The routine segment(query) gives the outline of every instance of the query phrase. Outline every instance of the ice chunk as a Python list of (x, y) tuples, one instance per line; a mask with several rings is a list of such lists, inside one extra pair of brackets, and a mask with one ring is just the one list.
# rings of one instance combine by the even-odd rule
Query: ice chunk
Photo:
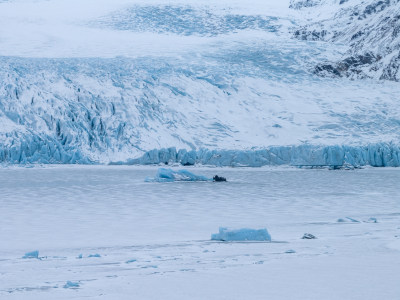
[(359, 223), (360, 221), (357, 220), (349, 217), (346, 217), (346, 219), (350, 220), (350, 221), (355, 223)]
[(25, 255), (21, 258), (28, 259), (30, 258), (34, 258), (38, 259), (39, 257), (39, 251), (36, 250), (36, 251), (29, 252), (25, 253)]
[(62, 287), (65, 288), (78, 288), (80, 286), (78, 282), (67, 281), (67, 283)]
[(302, 238), (303, 239), (315, 239), (317, 238), (313, 235), (309, 233), (305, 233)]
[(372, 217), (367, 220), (363, 222), (372, 223), (378, 223), (377, 219), (373, 217)]
[(355, 223), (359, 223), (361, 222), (353, 218), (347, 217), (343, 218), (340, 218), (336, 221), (341, 223), (350, 222)]
[(285, 253), (289, 254), (296, 253), (296, 251), (292, 249), (288, 249), (290, 250), (285, 251)]
[(213, 234), (211, 236), (211, 240), (226, 241), (271, 241), (271, 237), (267, 230), (268, 229), (251, 229), (245, 228), (233, 230), (227, 228), (219, 227), (219, 233)]
[(185, 181), (212, 181), (212, 179), (204, 176), (198, 175), (196, 175), (184, 169), (175, 171), (171, 169), (167, 168), (159, 168), (155, 177), (154, 178), (150, 177), (148, 177), (144, 180), (147, 182), (164, 182)]
[(91, 254), (87, 257), (92, 258), (100, 258), (101, 256), (102, 255), (95, 253), (97, 254)]
[(129, 259), (131, 260), (127, 260), (125, 263), (129, 264), (130, 263), (136, 262), (138, 260), (134, 259)]

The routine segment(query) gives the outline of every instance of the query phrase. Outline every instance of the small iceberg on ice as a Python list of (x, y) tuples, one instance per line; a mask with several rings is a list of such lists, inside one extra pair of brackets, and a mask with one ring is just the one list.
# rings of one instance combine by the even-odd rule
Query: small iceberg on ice
[(213, 234), (211, 236), (211, 240), (224, 241), (271, 241), (271, 237), (267, 230), (268, 229), (251, 229), (245, 228), (233, 230), (227, 228), (219, 227), (219, 233)]
[(378, 223), (377, 218), (373, 217), (371, 217), (367, 220), (363, 222), (370, 223)]
[(78, 282), (67, 281), (67, 283), (62, 287), (66, 289), (69, 288), (79, 288), (80, 286)]
[(351, 222), (352, 223), (359, 223), (361, 222), (353, 218), (347, 217), (344, 218), (340, 218), (336, 221), (339, 223)]
[(88, 255), (88, 258), (100, 258), (101, 256), (102, 255), (95, 253), (97, 254), (92, 254)]
[(175, 171), (169, 168), (159, 168), (155, 177), (154, 178), (150, 177), (145, 178), (145, 182), (164, 182), (185, 181), (213, 181), (213, 179), (212, 178), (208, 178), (204, 176), (194, 174), (184, 169)]
[(314, 235), (309, 233), (305, 233), (302, 238), (303, 239), (317, 239), (315, 235), (314, 237)]
[(29, 252), (25, 253), (25, 255), (21, 258), (26, 259), (30, 259), (32, 258), (39, 259), (39, 251), (36, 250), (36, 251)]

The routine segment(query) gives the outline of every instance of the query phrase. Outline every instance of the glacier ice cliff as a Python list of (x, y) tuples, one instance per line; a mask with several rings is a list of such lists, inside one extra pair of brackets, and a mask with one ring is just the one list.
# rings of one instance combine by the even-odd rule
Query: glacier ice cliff
[(386, 167), (400, 167), (400, 146), (392, 144), (371, 144), (366, 146), (319, 146), (311, 145), (271, 147), (266, 149), (258, 150), (211, 150), (205, 149), (188, 151), (184, 149), (178, 151), (174, 148), (162, 149), (158, 150), (156, 149), (146, 152), (142, 157), (122, 162), (112, 162), (111, 164), (145, 165), (154, 164), (165, 164), (178, 163), (185, 166), (197, 164), (217, 166), (244, 167), (254, 167), (284, 165), (289, 165), (301, 167), (338, 167), (349, 166), (358, 167), (363, 166)]

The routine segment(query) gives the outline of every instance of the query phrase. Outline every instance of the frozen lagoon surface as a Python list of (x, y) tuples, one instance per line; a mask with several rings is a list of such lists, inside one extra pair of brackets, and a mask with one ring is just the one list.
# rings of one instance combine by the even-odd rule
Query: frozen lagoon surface
[[(217, 174), (228, 178), (226, 183), (200, 182), (146, 183), (143, 179), (158, 172), (156, 167), (100, 166), (48, 166), (28, 169), (16, 167), (0, 168), (0, 299), (291, 299), (400, 299), (400, 194), (398, 190), (400, 171), (392, 168), (378, 169), (370, 168), (349, 171), (307, 170), (288, 168), (234, 169), (230, 168), (186, 168), (191, 172), (209, 177)], [(272, 237), (272, 242), (217, 242), (209, 239), (221, 226), (232, 228), (267, 228)], [(39, 250), (39, 258), (23, 259), (24, 254)], [(318, 238), (313, 240), (300, 239), (304, 233), (311, 233)], [(337, 222), (348, 217), (361, 222)], [(367, 222), (371, 217), (376, 218), (378, 223)]]

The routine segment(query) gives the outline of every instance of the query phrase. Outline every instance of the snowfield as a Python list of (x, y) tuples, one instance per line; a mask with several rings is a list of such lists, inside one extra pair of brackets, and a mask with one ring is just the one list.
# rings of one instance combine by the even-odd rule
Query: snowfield
[[(210, 177), (216, 174), (227, 177), (228, 183), (198, 182), (146, 183), (144, 179), (155, 174), (158, 168), (117, 166), (53, 167), (40, 168), (16, 168), (0, 169), (0, 202), (0, 299), (7, 299), (167, 299), (397, 299), (400, 295), (399, 279), (400, 257), (400, 220), (398, 184), (400, 177), (398, 170), (369, 168), (352, 171), (305, 170), (285, 168), (276, 169), (188, 168), (193, 173)], [(271, 242), (220, 242), (211, 240), (211, 235), (218, 232), (219, 227), (267, 229), (271, 237)], [(39, 251), (38, 258), (22, 258), (27, 252)], [(305, 233), (313, 234), (317, 239), (301, 239)]]

